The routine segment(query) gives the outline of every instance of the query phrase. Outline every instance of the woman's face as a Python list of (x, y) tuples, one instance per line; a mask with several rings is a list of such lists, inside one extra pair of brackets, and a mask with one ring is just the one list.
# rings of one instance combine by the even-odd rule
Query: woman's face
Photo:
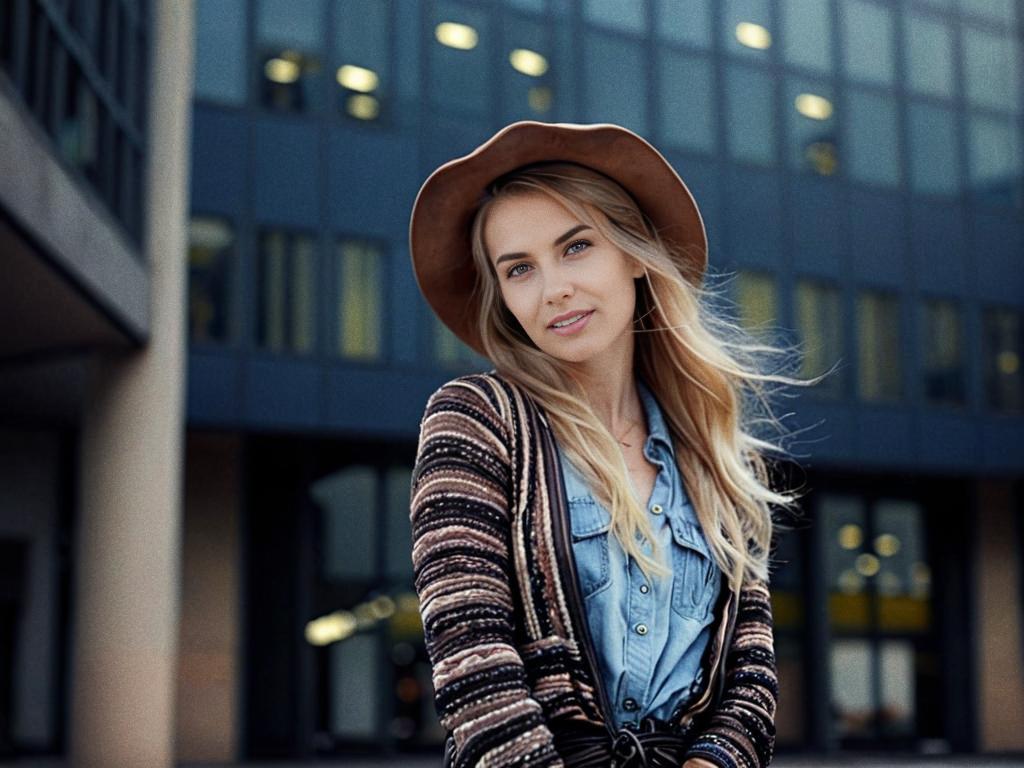
[(501, 199), (492, 204), (482, 235), (506, 305), (538, 348), (557, 359), (573, 363), (610, 365), (620, 361), (619, 356), (632, 363), (632, 322), (636, 298), (633, 280), (643, 275), (643, 267), (602, 236), (597, 229), (586, 224), (549, 196), (538, 192)]

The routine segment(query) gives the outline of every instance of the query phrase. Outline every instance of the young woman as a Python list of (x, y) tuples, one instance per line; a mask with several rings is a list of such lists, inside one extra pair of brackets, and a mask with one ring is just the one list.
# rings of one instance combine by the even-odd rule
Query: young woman
[(620, 126), (524, 123), (507, 126), (473, 152), (439, 167), (425, 182), (414, 205), (410, 228), (411, 253), (419, 287), (444, 324), (495, 365), (490, 373), (458, 377), (433, 393), (423, 418), (411, 500), (415, 579), (441, 723), (447, 729), (446, 764), (461, 766), (669, 766), (734, 768), (767, 765), (772, 758), (777, 687), (767, 580), (773, 506), (792, 507), (796, 496), (770, 488), (766, 457), (778, 447), (753, 434), (753, 419), (768, 416), (765, 384), (793, 380), (761, 371), (766, 347), (741, 343), (731, 325), (711, 312), (703, 282), (708, 244), (695, 200), (666, 160), (642, 138)]

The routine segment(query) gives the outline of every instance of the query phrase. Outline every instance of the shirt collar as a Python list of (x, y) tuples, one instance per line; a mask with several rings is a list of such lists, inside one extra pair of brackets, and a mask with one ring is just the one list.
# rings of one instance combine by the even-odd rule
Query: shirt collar
[(646, 416), (649, 435), (646, 446), (648, 448), (653, 448), (653, 443), (660, 442), (674, 458), (674, 450), (670, 434), (659, 405), (653, 394), (644, 382), (639, 377), (636, 381), (639, 394)]

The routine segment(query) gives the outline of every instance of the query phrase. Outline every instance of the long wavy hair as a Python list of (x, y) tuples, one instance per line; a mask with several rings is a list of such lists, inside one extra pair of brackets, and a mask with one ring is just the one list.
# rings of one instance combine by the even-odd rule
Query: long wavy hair
[[(767, 424), (781, 437), (786, 433), (768, 402), (775, 385), (814, 383), (766, 370), (766, 361), (778, 357), (791, 364), (791, 352), (753, 339), (720, 310), (720, 298), (689, 265), (686, 249), (663, 239), (633, 199), (617, 182), (583, 165), (551, 161), (518, 170), (491, 183), (472, 223), (472, 252), (477, 274), (478, 328), (483, 349), (498, 373), (524, 388), (544, 409), (561, 448), (583, 477), (597, 500), (610, 510), (612, 533), (648, 576), (668, 574), (641, 501), (634, 494), (623, 455), (616, 440), (589, 405), (582, 386), (569, 365), (538, 349), (506, 306), (483, 238), (489, 212), (497, 200), (536, 193), (547, 194), (645, 268), (645, 275), (635, 281), (636, 293), (634, 371), (647, 383), (659, 403), (672, 436), (677, 464), (714, 558), (735, 590), (751, 577), (767, 580), (774, 508), (794, 509), (799, 496), (796, 492), (772, 489), (770, 458), (788, 456), (782, 446), (759, 435)], [(644, 540), (652, 544), (651, 556), (642, 551)]]

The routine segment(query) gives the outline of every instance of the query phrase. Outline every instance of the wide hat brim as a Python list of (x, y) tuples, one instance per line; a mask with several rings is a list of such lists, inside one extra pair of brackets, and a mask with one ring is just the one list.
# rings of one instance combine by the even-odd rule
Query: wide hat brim
[(419, 288), (435, 313), (461, 340), (480, 354), (485, 354), (477, 330), (478, 305), (473, 291), (476, 278), (471, 249), (471, 223), (488, 184), (503, 175), (528, 164), (551, 161), (568, 161), (586, 166), (609, 176), (630, 193), (663, 239), (673, 245), (682, 262), (677, 265), (686, 280), (699, 285), (707, 266), (707, 240), (703, 221), (693, 196), (670, 164), (650, 143), (628, 129), (612, 124), (579, 124), (520, 121), (506, 126), (469, 154), (447, 162), (435, 170), (422, 185), (412, 209), (409, 238), (413, 268)]

